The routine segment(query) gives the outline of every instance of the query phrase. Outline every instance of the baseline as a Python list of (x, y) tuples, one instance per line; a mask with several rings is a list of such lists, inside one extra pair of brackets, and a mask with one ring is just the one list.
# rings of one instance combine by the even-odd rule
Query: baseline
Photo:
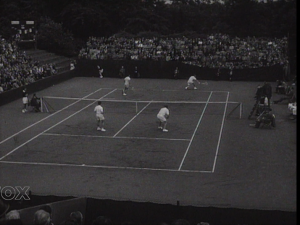
[(210, 171), (203, 171), (191, 170), (187, 170), (167, 169), (161, 169), (149, 168), (129, 167), (108, 166), (95, 165), (77, 164), (70, 164), (50, 163), (45, 163), (31, 162), (27, 162), (7, 161), (0, 161), (0, 163), (5, 164), (10, 164), (29, 165), (48, 166), (59, 166), (72, 167), (93, 168), (112, 169), (119, 169), (138, 170), (158, 171), (167, 172), (176, 172), (195, 173), (213, 173)]

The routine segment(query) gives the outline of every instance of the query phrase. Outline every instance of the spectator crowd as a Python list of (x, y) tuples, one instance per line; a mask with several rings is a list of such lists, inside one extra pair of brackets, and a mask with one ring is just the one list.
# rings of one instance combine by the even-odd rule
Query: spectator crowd
[(8, 41), (0, 36), (0, 93), (6, 91), (33, 83), (35, 81), (57, 73), (55, 66), (51, 63), (42, 65), (37, 60), (33, 60), (32, 57), (28, 56), (25, 51), (21, 51), (18, 47), (16, 41)]
[[(69, 216), (59, 222), (54, 224), (53, 219), (53, 212), (52, 207), (48, 204), (42, 205), (32, 214), (32, 225), (85, 225), (84, 218), (84, 214), (80, 211), (75, 211), (71, 212)], [(10, 206), (0, 199), (0, 225), (24, 225), (22, 218), (22, 213), (18, 210), (10, 210)], [(129, 224), (133, 225), (134, 224), (140, 224), (139, 222), (130, 220), (124, 220), (126, 221), (116, 223), (110, 217), (104, 216), (97, 216), (91, 221), (90, 225), (101, 225), (108, 224), (106, 225), (121, 224), (125, 225)], [(174, 219), (171, 223), (163, 222), (158, 222), (154, 224), (162, 225), (191, 225), (192, 223), (185, 219)], [(194, 224), (201, 225), (209, 225), (209, 222), (201, 222)]]
[(282, 38), (263, 38), (249, 37), (245, 38), (231, 37), (229, 35), (217, 33), (215, 34), (194, 38), (180, 37), (182, 38), (129, 38), (112, 36), (107, 38), (105, 37), (90, 37), (87, 42), (85, 47), (80, 50), (79, 58), (92, 59), (111, 59), (122, 60), (126, 59), (135, 60), (153, 60), (176, 61), (208, 68), (235, 68), (237, 69), (266, 67), (278, 64), (284, 66), (287, 62), (287, 53), (288, 41), (286, 37)]

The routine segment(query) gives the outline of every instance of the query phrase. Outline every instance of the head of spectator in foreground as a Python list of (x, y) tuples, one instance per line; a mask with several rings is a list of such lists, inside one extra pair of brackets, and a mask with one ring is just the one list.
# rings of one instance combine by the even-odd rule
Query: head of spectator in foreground
[(113, 224), (110, 218), (108, 218), (104, 216), (98, 216), (92, 223), (92, 225), (109, 225)]
[(34, 215), (34, 225), (49, 225), (51, 224), (51, 220), (50, 215), (49, 213), (42, 209), (40, 209), (36, 211)]
[(168, 105), (164, 105), (165, 108), (168, 108)]
[(5, 225), (22, 225), (22, 222), (20, 218), (20, 214), (19, 211), (15, 210), (11, 210), (13, 211), (8, 212), (5, 217), (5, 223), (6, 221)]
[(50, 218), (52, 214), (52, 209), (50, 205), (44, 205), (42, 206), (38, 209), (43, 210), (46, 212), (50, 214)]
[(75, 211), (77, 212), (73, 212), (70, 214), (70, 218), (73, 223), (74, 221), (74, 224), (79, 225), (83, 224), (83, 216), (81, 212), (79, 211)]
[(171, 224), (172, 225), (190, 225), (190, 222), (184, 219), (178, 219), (174, 220)]

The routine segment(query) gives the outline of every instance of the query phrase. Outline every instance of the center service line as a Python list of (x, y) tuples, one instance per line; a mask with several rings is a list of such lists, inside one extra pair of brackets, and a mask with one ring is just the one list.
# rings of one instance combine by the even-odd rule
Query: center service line
[(217, 158), (220, 144), (222, 134), (225, 118), (225, 116), (226, 114), (229, 96), (229, 91), (227, 94), (227, 97), (224, 111), (223, 118), (221, 126), (220, 131), (218, 142), (215, 156), (213, 166), (212, 173), (213, 173), (215, 169), (216, 163)]
[(210, 92), (210, 94), (208, 98), (205, 106), (199, 119), (196, 127), (190, 141), (185, 153), (180, 165), (178, 169), (179, 170), (181, 170), (181, 168), (186, 157), (190, 147), (195, 135), (198, 128), (203, 117), (205, 111), (208, 105), (208, 104), (213, 92)]
[(152, 102), (153, 101), (150, 102), (138, 113), (126, 124), (124, 124), (126, 125), (122, 127), (113, 137), (116, 137), (128, 124), (132, 121), (145, 109), (147, 108), (145, 107), (148, 107)]
[(63, 122), (77, 114), (87, 108), (92, 105), (97, 101), (103, 98), (117, 90), (118, 89), (115, 89), (113, 90), (100, 98), (97, 100), (86, 106), (80, 110), (72, 114), (66, 118), (62, 120), (54, 125), (47, 129), (30, 139), (14, 149), (5, 155), (0, 158), (0, 160), (2, 160), (6, 157), (11, 154), (18, 149), (28, 143), (40, 136), (44, 133), (55, 127)]

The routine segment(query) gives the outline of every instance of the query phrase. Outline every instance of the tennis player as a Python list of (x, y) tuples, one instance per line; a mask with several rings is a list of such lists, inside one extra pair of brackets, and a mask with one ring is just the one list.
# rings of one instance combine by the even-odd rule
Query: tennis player
[(99, 78), (103, 78), (103, 73), (104, 69), (100, 66), (99, 65), (97, 66), (99, 73)]
[(168, 117), (169, 119), (169, 110), (167, 105), (164, 106), (164, 107), (160, 109), (159, 113), (157, 115), (158, 121), (159, 119), (159, 124), (158, 129), (162, 129), (163, 132), (168, 132), (168, 130), (166, 129), (167, 121)]
[(129, 75), (125, 77), (124, 80), (124, 84), (123, 95), (128, 95), (126, 94), (128, 89), (129, 89), (130, 83), (130, 79), (131, 81), (130, 75)]
[(24, 114), (27, 110), (27, 106), (29, 101), (28, 99), (28, 95), (27, 90), (25, 87), (22, 92), (22, 97), (23, 107), (22, 111)]
[(193, 88), (191, 89), (197, 89), (196, 84), (195, 86), (195, 81), (199, 82), (197, 83), (200, 84), (200, 83), (199, 79), (198, 81), (195, 75), (192, 76), (191, 75), (187, 82), (187, 87), (186, 85), (185, 89), (190, 89), (191, 85)]
[(102, 106), (101, 105), (101, 101), (98, 101), (98, 105), (94, 108), (94, 112), (96, 112), (97, 126), (97, 130), (102, 131), (106, 131), (103, 127), (105, 118), (104, 117), (103, 113), (104, 111)]

